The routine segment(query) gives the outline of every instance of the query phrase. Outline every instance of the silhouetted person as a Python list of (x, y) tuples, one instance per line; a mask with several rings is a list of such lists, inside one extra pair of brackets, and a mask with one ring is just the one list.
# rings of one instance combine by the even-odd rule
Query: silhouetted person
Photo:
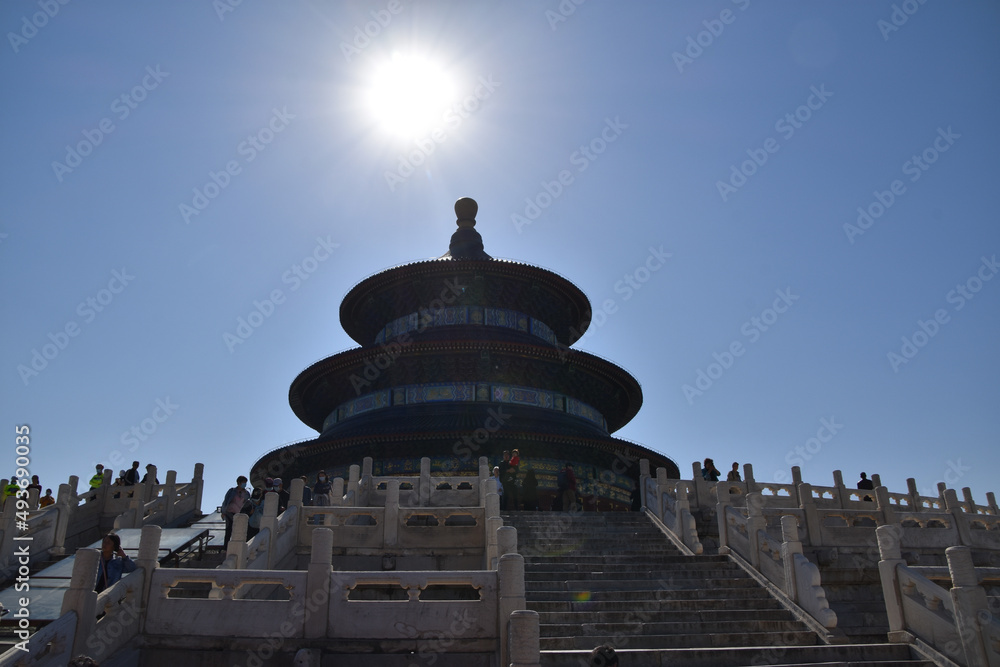
[(590, 659), (590, 667), (618, 667), (619, 664), (617, 655), (614, 648), (609, 644), (604, 644), (593, 649)]
[(713, 460), (710, 458), (705, 458), (701, 472), (704, 480), (711, 482), (717, 482), (721, 473), (715, 468)]
[(727, 481), (732, 482), (738, 482), (742, 481), (738, 468), (739, 465), (738, 462), (733, 462), (732, 466), (732, 470), (728, 474)]
[[(874, 490), (874, 485), (872, 480), (868, 479), (866, 472), (860, 472), (860, 479), (857, 484), (857, 488), (860, 490)], [(863, 498), (864, 501), (871, 501), (872, 499), (870, 495), (865, 495)]]

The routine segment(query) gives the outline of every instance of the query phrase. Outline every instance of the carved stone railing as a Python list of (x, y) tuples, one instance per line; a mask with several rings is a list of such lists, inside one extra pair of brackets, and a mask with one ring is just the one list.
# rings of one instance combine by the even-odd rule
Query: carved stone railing
[[(800, 517), (793, 514), (781, 514), (776, 511), (765, 509), (761, 495), (753, 491), (747, 498), (747, 507), (734, 507), (727, 502), (729, 497), (723, 489), (717, 511), (720, 541), (719, 552), (725, 554), (734, 553), (782, 591), (793, 602), (823, 627), (829, 629), (836, 628), (837, 616), (829, 607), (818, 568), (804, 556), (800, 536)], [(778, 518), (780, 527), (780, 540), (767, 531), (768, 516)]]
[(914, 644), (924, 650), (929, 649), (947, 659), (968, 667), (1000, 666), (1000, 622), (997, 617), (998, 599), (988, 597), (986, 585), (995, 590), (1000, 581), (1000, 568), (974, 568), (969, 547), (959, 546), (946, 549), (948, 568), (907, 566), (901, 555), (898, 533), (888, 525), (877, 530), (881, 560), (879, 566), (890, 631), (889, 640)]
[(698, 536), (696, 521), (690, 511), (689, 491), (690, 483), (682, 480), (667, 480), (665, 468), (658, 468), (656, 478), (651, 478), (648, 473), (648, 461), (644, 460), (640, 462), (640, 483), (645, 506), (662, 526), (668, 529), (677, 540), (684, 546), (684, 550), (692, 554), (699, 555), (705, 550)]

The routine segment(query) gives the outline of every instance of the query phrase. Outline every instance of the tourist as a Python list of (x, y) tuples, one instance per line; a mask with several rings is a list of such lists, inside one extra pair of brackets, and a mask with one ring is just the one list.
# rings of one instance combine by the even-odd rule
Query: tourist
[(39, 502), (39, 509), (44, 508), (54, 504), (56, 499), (52, 495), (52, 489), (46, 489), (44, 496), (40, 497)]
[(501, 509), (508, 510), (516, 510), (519, 508), (517, 483), (518, 473), (518, 469), (517, 465), (512, 458), (510, 452), (504, 450), (503, 455), (503, 462), (499, 465), (500, 469), (500, 479), (503, 486), (503, 501)]
[(5, 504), (8, 497), (15, 497), (19, 490), (19, 486), (17, 483), (16, 475), (12, 475), (7, 484), (3, 489), (2, 496), (0, 499), (0, 510), (1, 512), (4, 504)]
[(118, 582), (123, 575), (134, 571), (137, 566), (122, 549), (120, 536), (112, 532), (107, 535), (102, 542), (101, 554), (99, 563), (98, 574), (95, 591), (99, 593)]
[(704, 481), (715, 482), (719, 481), (720, 472), (715, 468), (713, 460), (710, 458), (705, 458), (701, 472)]
[[(868, 479), (866, 472), (860, 472), (860, 479), (857, 483), (857, 488), (860, 490), (874, 490), (874, 485), (872, 480)], [(872, 497), (866, 494), (863, 498), (864, 501), (872, 501)]]
[(133, 486), (139, 483), (140, 479), (139, 470), (139, 461), (133, 461), (132, 466), (124, 475), (124, 485), (129, 486)]
[(303, 506), (313, 506), (313, 497), (312, 490), (308, 484), (308, 480), (307, 476), (303, 476), (300, 478), (303, 482), (302, 503)]
[(68, 663), (68, 667), (99, 667), (99, 663), (91, 657), (82, 654), (79, 655)]
[(234, 518), (236, 514), (241, 512), (246, 501), (250, 498), (250, 494), (245, 487), (248, 481), (247, 477), (240, 475), (236, 481), (236, 485), (227, 491), (221, 507), (221, 513), (225, 523), (225, 533), (224, 537), (223, 548), (226, 548), (231, 538)]
[(146, 465), (146, 472), (139, 483), (145, 484), (151, 481), (153, 484), (158, 485), (160, 484), (158, 480), (154, 475), (151, 479), (151, 475), (155, 471), (155, 467), (152, 463)]
[(510, 465), (516, 468), (519, 466), (520, 458), (519, 449), (513, 449), (511, 454)]
[(590, 667), (617, 667), (619, 663), (614, 647), (609, 644), (604, 644), (593, 649), (590, 660)]
[(538, 495), (537, 490), (538, 486), (538, 482), (536, 474), (533, 468), (529, 464), (522, 487), (523, 510), (528, 511), (538, 511)]
[(272, 491), (278, 494), (278, 514), (282, 513), (287, 509), (290, 498), (290, 495), (288, 491), (283, 488), (283, 479), (275, 477), (272, 481), (271, 491)]
[(501, 508), (503, 507), (503, 503), (504, 489), (500, 477), (500, 466), (495, 466), (492, 471), (491, 477), (494, 481), (496, 489), (496, 493), (499, 495)]
[[(103, 485), (104, 475), (104, 466), (101, 464), (97, 464), (95, 473), (89, 481), (89, 486), (92, 491), (96, 491)], [(96, 499), (96, 492), (88, 498), (92, 500)]]
[(742, 482), (741, 477), (738, 469), (739, 465), (738, 462), (733, 462), (731, 471), (728, 473), (727, 480), (729, 482)]
[(557, 487), (561, 501), (560, 510), (569, 512), (574, 510), (576, 505), (576, 496), (577, 482), (571, 462), (566, 462), (564, 467), (557, 477)]
[(39, 481), (38, 475), (32, 475), (31, 482), (26, 488), (29, 494), (32, 489), (38, 489), (38, 496), (40, 497), (42, 493), (42, 487)]
[(241, 512), (248, 515), (248, 523), (246, 541), (249, 542), (260, 530), (260, 523), (263, 515), (264, 493), (260, 488), (255, 487), (251, 495), (244, 504)]
[(320, 470), (317, 477), (317, 482), (312, 489), (313, 497), (313, 505), (319, 507), (326, 507), (331, 505), (331, 500), (332, 484), (325, 470)]

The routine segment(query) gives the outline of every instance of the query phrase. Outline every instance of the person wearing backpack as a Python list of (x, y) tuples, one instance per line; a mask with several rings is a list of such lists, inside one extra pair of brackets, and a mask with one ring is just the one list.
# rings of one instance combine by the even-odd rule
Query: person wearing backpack
[(241, 512), (245, 502), (249, 499), (250, 494), (245, 487), (248, 481), (247, 477), (240, 475), (236, 481), (236, 485), (228, 490), (224, 498), (221, 508), (221, 513), (225, 522), (225, 532), (223, 548), (226, 548), (232, 536), (233, 525), (233, 521), (236, 514)]

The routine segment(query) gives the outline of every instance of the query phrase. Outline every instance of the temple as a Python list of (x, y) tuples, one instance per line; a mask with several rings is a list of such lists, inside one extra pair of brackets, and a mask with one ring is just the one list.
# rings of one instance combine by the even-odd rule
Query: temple
[[(643, 398), (636, 378), (610, 362), (572, 348), (591, 322), (589, 301), (571, 282), (547, 270), (488, 256), (475, 226), (476, 202), (464, 198), (455, 203), (458, 227), (444, 256), (379, 272), (350, 289), (341, 306), (341, 323), (360, 347), (314, 363), (291, 382), (291, 409), (318, 437), (268, 452), (253, 465), (252, 483), (276, 476), (290, 481), (287, 508), (267, 492), (256, 532), (242, 512), (232, 521), (232, 538), (224, 547), (220, 510), (202, 511), (203, 466), (196, 462), (189, 482), (172, 471), (131, 487), (114, 486), (108, 469), (99, 488), (80, 490), (76, 476), (61, 485), (55, 505), (37, 509), (38, 489), (5, 500), (0, 522), (0, 666), (63, 667), (83, 654), (104, 667), (166, 666), (575, 667), (589, 664), (596, 645), (613, 645), (621, 665), (664, 666), (823, 665), (1000, 666), (1000, 509), (992, 492), (979, 504), (970, 490), (938, 485), (937, 495), (921, 495), (913, 478), (904, 490), (890, 491), (874, 473), (871, 490), (848, 487), (837, 470), (830, 484), (806, 481), (793, 466), (788, 484), (760, 482), (746, 463), (740, 481), (708, 482), (695, 461), (683, 472), (667, 456), (611, 435), (636, 415)], [(538, 510), (502, 504), (492, 469), (504, 449), (521, 451), (520, 478), (532, 472), (539, 482)], [(96, 593), (102, 537), (114, 529), (136, 569)], [(576, 469), (579, 484), (570, 506), (557, 510), (557, 471), (568, 462)], [(310, 504), (303, 489), (323, 469), (334, 478), (328, 505)]]
[(479, 455), (497, 462), (503, 449), (521, 451), (520, 477), (533, 468), (539, 482), (540, 505), (548, 510), (555, 495), (557, 472), (569, 461), (574, 467), (585, 510), (629, 510), (639, 477), (638, 461), (644, 457), (676, 478), (679, 469), (667, 456), (610, 435), (634, 418), (643, 401), (639, 383), (618, 365), (570, 347), (587, 331), (591, 317), (590, 301), (573, 283), (546, 269), (488, 256), (476, 227), (477, 202), (465, 197), (454, 204), (458, 227), (442, 257), (393, 267), (363, 280), (346, 295), (339, 310), (343, 328), (361, 347), (321, 360), (300, 373), (291, 386), (288, 399), (297, 417), (320, 434), (317, 438), (269, 452), (254, 464), (250, 482), (260, 483), (267, 477), (314, 479), (321, 468), (335, 477), (347, 476), (350, 465), (370, 455), (376, 475), (411, 475), (420, 472), (420, 458), (429, 457), (432, 472), (476, 476)]

